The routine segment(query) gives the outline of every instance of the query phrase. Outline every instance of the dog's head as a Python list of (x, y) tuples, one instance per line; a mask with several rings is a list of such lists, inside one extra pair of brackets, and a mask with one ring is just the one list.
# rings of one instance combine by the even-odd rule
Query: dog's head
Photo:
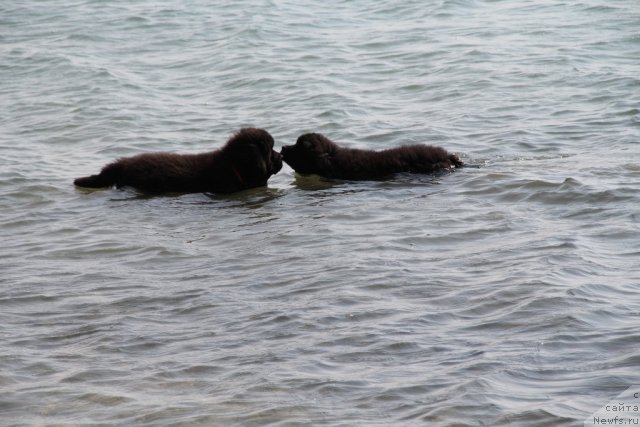
[(323, 135), (316, 133), (309, 133), (300, 136), (295, 145), (283, 146), (281, 151), (284, 161), (300, 174), (316, 174), (325, 176), (329, 175), (332, 168), (332, 162), (338, 148), (337, 145)]
[(239, 183), (241, 188), (251, 188), (265, 185), (270, 177), (280, 171), (282, 167), (282, 155), (274, 150), (274, 139), (268, 132), (262, 129), (254, 128), (243, 128), (231, 137), (231, 138), (223, 149), (230, 166), (232, 174)]

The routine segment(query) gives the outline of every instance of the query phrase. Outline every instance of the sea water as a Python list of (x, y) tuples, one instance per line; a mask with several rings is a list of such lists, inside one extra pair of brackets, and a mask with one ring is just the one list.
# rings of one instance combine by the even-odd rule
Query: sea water
[[(208, 1), (25, 1), (0, 4), (0, 425), (292, 425), (579, 426), (623, 390), (640, 384), (640, 8), (636, 0), (471, 0), (403, 1), (329, 0), (317, 3), (290, 0)], [(296, 175), (286, 164), (267, 186), (231, 195), (194, 194), (148, 197), (130, 189), (90, 191), (73, 187), (73, 178), (94, 173), (115, 158), (151, 151), (200, 152), (220, 148), (232, 133), (245, 126), (265, 127), (275, 138), (277, 151), (305, 132), (321, 132), (343, 146), (378, 150), (413, 143), (441, 145), (475, 167), (437, 176), (402, 175), (378, 181), (332, 181)]]

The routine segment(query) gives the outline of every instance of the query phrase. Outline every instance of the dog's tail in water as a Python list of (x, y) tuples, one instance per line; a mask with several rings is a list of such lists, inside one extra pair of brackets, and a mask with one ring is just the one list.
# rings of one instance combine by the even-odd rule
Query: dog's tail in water
[(451, 163), (451, 164), (457, 168), (459, 168), (465, 166), (465, 165), (459, 158), (456, 154), (449, 154), (449, 160)]
[(74, 183), (76, 186), (88, 188), (101, 188), (110, 187), (117, 185), (118, 169), (117, 165), (107, 165), (99, 174), (75, 179)]
[(451, 164), (457, 168), (462, 168), (460, 167), (469, 168), (474, 168), (478, 169), (482, 167), (482, 165), (480, 164), (472, 164), (466, 163), (460, 160), (458, 156), (454, 154), (450, 154), (449, 156), (449, 160)]
[(102, 174), (94, 175), (78, 178), (73, 181), (76, 186), (88, 188), (101, 188), (113, 186), (115, 183)]

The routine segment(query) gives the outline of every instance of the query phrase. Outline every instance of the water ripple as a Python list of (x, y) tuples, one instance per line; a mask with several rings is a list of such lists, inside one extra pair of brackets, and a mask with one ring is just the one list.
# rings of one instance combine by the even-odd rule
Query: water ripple
[[(128, 4), (88, 1), (72, 4), (56, 0), (41, 4), (20, 3), (1, 6), (0, 117), (0, 299), (3, 349), (0, 355), (0, 424), (273, 425), (578, 425), (629, 386), (638, 383), (637, 329), (640, 238), (637, 183), (640, 177), (637, 58), (639, 15), (630, 1), (496, 2), (469, 0), (382, 2), (330, 2), (320, 7), (283, 0), (222, 4), (145, 1)], [(347, 147), (379, 149), (414, 143), (440, 144), (475, 166), (439, 176), (404, 175), (373, 182), (332, 181), (297, 175), (287, 166), (263, 188), (226, 196), (197, 194), (150, 197), (128, 190), (83, 191), (72, 186), (73, 177), (94, 172), (112, 159), (148, 151), (197, 152), (216, 149), (240, 126), (265, 126), (274, 136), (277, 148), (294, 142), (302, 132), (321, 131)]]

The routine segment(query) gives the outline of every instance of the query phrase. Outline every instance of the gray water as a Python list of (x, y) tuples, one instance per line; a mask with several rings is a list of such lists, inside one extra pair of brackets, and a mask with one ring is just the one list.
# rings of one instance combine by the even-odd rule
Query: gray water
[[(0, 425), (292, 425), (577, 426), (625, 389), (640, 384), (640, 5), (636, 0), (549, 0), (327, 1), (316, 3), (287, 0), (218, 2), (194, 1), (29, 1), (0, 3)], [(381, 149), (412, 143), (439, 144), (479, 167), (438, 176), (401, 175), (387, 181), (350, 182), (298, 176), (287, 166), (264, 187), (226, 196), (199, 194), (147, 197), (130, 190), (89, 191), (73, 188), (72, 178), (93, 173), (112, 159), (147, 151), (201, 152), (218, 148), (241, 126), (265, 127), (276, 138), (276, 150), (307, 131), (321, 132), (345, 146)]]

